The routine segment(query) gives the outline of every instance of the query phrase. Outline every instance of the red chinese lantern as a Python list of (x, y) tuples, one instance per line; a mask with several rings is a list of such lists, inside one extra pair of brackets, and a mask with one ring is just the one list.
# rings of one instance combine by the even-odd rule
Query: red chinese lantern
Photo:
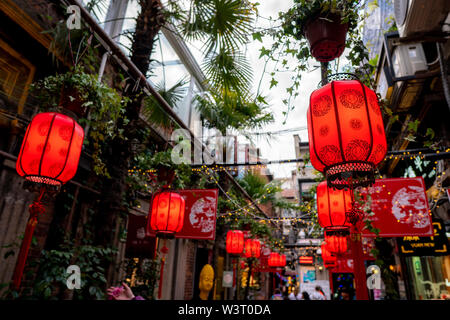
[(358, 80), (337, 80), (327, 84), (321, 88), (313, 92), (310, 97), (310, 103), (307, 113), (309, 144), (311, 162), (314, 168), (326, 175), (328, 186), (340, 189), (361, 186), (368, 186), (374, 184), (374, 171), (376, 167), (385, 157), (387, 147), (382, 115), (375, 92), (368, 88)]
[(249, 239), (245, 240), (244, 252), (244, 256), (247, 258), (259, 258), (260, 256), (261, 245), (259, 241), (255, 239)]
[(331, 235), (325, 236), (326, 245), (328, 250), (330, 253), (338, 255), (347, 252), (348, 248), (348, 239), (346, 235), (338, 234), (333, 234)]
[(269, 257), (268, 262), (269, 267), (284, 267), (286, 264), (286, 255), (277, 253), (276, 252), (272, 252)]
[(84, 131), (80, 125), (73, 119), (63, 114), (51, 112), (37, 114), (28, 126), (25, 135), (16, 164), (16, 170), (19, 175), (32, 182), (41, 184), (39, 195), (29, 207), (30, 216), (28, 220), (13, 276), (13, 282), (16, 289), (20, 287), (21, 280), (33, 234), (38, 221), (38, 215), (45, 213), (45, 208), (41, 201), (48, 186), (58, 187), (67, 182), (75, 175), (77, 170), (84, 137)]
[(243, 252), (244, 248), (244, 235), (242, 231), (238, 230), (231, 230), (227, 232), (226, 243), (226, 251), (230, 254), (240, 254)]
[(152, 230), (156, 231), (157, 236), (165, 238), (169, 238), (173, 237), (175, 233), (181, 231), (183, 226), (185, 210), (185, 199), (178, 193), (170, 191), (162, 191), (155, 194), (153, 198), (148, 226)]
[(277, 267), (279, 265), (280, 255), (276, 252), (271, 252), (269, 256), (268, 262), (268, 266), (271, 267)]
[(352, 198), (351, 196), (352, 190), (337, 190), (328, 187), (326, 182), (324, 181), (317, 186), (317, 205), (318, 221), (321, 227), (325, 228), (327, 230), (347, 230), (352, 226), (349, 215), (352, 210)]
[(321, 246), (321, 251), (322, 259), (326, 268), (330, 268), (335, 266), (336, 264), (336, 256), (333, 256), (329, 250), (328, 249), (326, 244), (324, 242)]
[(285, 254), (281, 254), (280, 257), (279, 267), (283, 267), (286, 266), (286, 256)]
[(64, 184), (74, 176), (77, 170), (84, 137), (84, 132), (81, 126), (73, 119), (65, 115), (53, 112), (39, 114), (34, 117), (28, 127), (25, 136), (16, 164), (17, 173), (26, 179), (34, 182), (58, 186)]

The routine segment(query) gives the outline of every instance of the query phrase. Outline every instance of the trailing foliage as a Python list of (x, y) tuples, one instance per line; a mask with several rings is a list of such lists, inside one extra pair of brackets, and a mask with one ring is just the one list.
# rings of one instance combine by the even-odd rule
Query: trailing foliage
[(82, 108), (86, 108), (90, 116), (78, 120), (79, 124), (89, 128), (88, 137), (85, 138), (84, 143), (93, 150), (93, 166), (94, 172), (99, 175), (103, 175), (109, 177), (102, 155), (102, 150), (105, 145), (117, 136), (125, 140), (123, 131), (117, 129), (117, 123), (119, 119), (126, 124), (128, 119), (124, 118), (125, 108), (128, 99), (123, 97), (114, 89), (102, 82), (98, 81), (95, 75), (84, 72), (80, 66), (67, 72), (50, 76), (36, 82), (31, 85), (31, 91), (34, 95), (42, 111), (55, 110), (66, 107), (61, 104), (63, 96), (68, 90), (75, 96), (69, 96), (70, 101), (79, 100)]
[[(358, 24), (365, 18), (361, 11), (363, 2), (358, 0), (294, 0), (294, 5), (285, 12), (279, 12), (279, 17), (274, 23), (275, 27), (257, 31), (253, 33), (253, 38), (262, 42), (262, 36), (272, 37), (272, 46), (268, 48), (262, 47), (260, 51), (260, 58), (266, 58), (266, 63), (270, 61), (275, 62), (275, 69), (270, 74), (270, 88), (278, 86), (276, 76), (277, 72), (289, 72), (291, 76), (291, 86), (286, 89), (287, 97), (281, 101), (288, 108), (283, 113), (286, 120), (290, 111), (294, 109), (293, 101), (299, 94), (301, 76), (306, 71), (317, 68), (317, 66), (310, 66), (311, 56), (308, 40), (304, 36), (304, 27), (307, 22), (320, 16), (322, 20), (327, 19), (332, 15), (340, 15), (342, 23), (349, 23), (346, 45), (350, 50), (347, 58), (352, 66), (345, 71), (351, 71), (361, 76), (372, 72), (374, 66), (368, 62), (368, 52), (362, 41), (362, 31)], [(360, 79), (364, 82), (370, 78), (365, 77)], [(368, 67), (373, 68), (369, 71), (364, 69)]]

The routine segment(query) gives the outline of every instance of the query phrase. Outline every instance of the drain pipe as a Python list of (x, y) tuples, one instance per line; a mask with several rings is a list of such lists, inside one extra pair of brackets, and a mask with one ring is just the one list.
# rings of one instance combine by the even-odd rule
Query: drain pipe
[(443, 86), (444, 93), (447, 104), (450, 111), (450, 93), (447, 74), (448, 76), (447, 68), (447, 64), (445, 63), (442, 51), (443, 51), (441, 43), (437, 42), (436, 44), (438, 55), (440, 65), (442, 82)]

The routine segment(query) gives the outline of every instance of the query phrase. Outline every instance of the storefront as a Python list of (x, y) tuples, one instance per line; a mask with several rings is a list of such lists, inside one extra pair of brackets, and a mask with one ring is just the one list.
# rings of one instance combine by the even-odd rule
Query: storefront
[(409, 237), (399, 238), (397, 243), (399, 249), (399, 253), (403, 256), (404, 268), (406, 275), (407, 282), (409, 285), (408, 291), (409, 299), (418, 300), (423, 300), (450, 299), (450, 259), (448, 241), (443, 222), (435, 220), (433, 221), (434, 233), (434, 237)]

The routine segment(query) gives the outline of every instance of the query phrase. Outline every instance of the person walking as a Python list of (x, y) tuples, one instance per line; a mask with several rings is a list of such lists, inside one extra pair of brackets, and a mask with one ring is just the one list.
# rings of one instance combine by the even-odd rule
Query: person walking
[(309, 296), (308, 292), (304, 291), (300, 294), (300, 292), (297, 296), (297, 300), (311, 300), (310, 298), (310, 294)]
[(323, 292), (320, 286), (316, 286), (314, 291), (311, 296), (311, 300), (326, 300), (325, 294)]
[(271, 300), (283, 300), (283, 297), (281, 293), (280, 288), (279, 290), (278, 288), (274, 290), (274, 294), (272, 295)]

